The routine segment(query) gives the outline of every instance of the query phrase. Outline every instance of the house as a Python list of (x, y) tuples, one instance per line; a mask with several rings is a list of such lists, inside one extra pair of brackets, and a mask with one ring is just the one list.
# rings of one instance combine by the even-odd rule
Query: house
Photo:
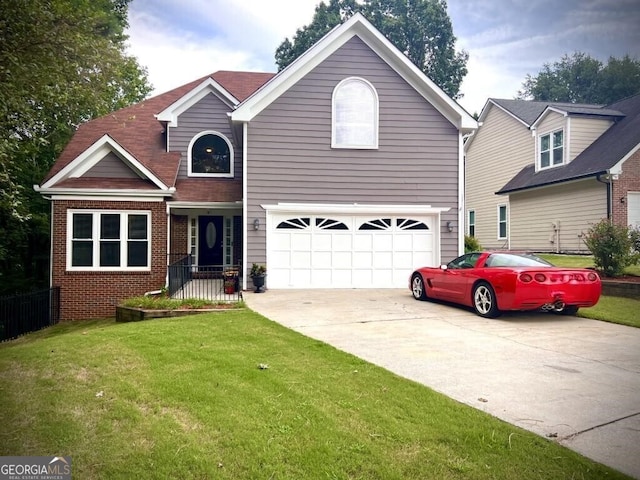
[(176, 259), (190, 254), (192, 265), (239, 266), (242, 288), (246, 290), (248, 272), (253, 262), (267, 264), (269, 289), (406, 287), (411, 270), (418, 265), (436, 265), (462, 251), (463, 137), (478, 128), (475, 120), (419, 70), (359, 13), (334, 29), (288, 67), (277, 74), (220, 71), (163, 94), (81, 125), (37, 190), (52, 202), (52, 285), (61, 286), (62, 318), (71, 319), (111, 316), (121, 299), (161, 288), (167, 281), (167, 267)]
[(475, 237), (484, 248), (522, 250), (541, 252), (588, 252), (583, 238), (591, 226), (604, 218), (611, 218), (616, 224), (640, 226), (640, 94), (607, 106), (496, 99), (489, 98), (479, 116), (479, 129), (465, 142), (466, 233)]

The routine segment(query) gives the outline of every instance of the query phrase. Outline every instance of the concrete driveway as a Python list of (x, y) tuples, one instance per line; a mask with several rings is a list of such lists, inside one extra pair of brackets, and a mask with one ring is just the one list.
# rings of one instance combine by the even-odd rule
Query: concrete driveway
[(523, 313), (505, 314), (498, 319), (484, 319), (464, 309), (442, 304), (415, 301), (408, 290), (273, 290), (260, 294), (248, 292), (244, 295), (249, 307), (268, 318), (305, 335), (325, 342), (402, 376), (421, 383), (461, 402), (560, 443), (592, 459), (640, 479), (640, 329), (573, 317)]

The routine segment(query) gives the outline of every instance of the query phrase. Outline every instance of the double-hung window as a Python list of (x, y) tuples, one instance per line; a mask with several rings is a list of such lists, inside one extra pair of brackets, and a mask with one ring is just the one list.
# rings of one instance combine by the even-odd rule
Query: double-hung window
[(547, 168), (564, 164), (564, 141), (563, 130), (558, 130), (539, 137), (539, 169)]
[(468, 235), (472, 237), (475, 237), (475, 210), (469, 210), (468, 213)]
[(361, 78), (351, 77), (342, 81), (334, 88), (332, 100), (332, 148), (378, 149), (378, 97), (375, 88), (367, 81)]
[(498, 239), (507, 239), (508, 222), (508, 218), (507, 205), (498, 205)]
[(69, 210), (67, 220), (68, 229), (67, 240), (67, 270), (98, 270), (102, 271), (137, 270), (145, 271), (150, 269), (150, 211), (103, 211)]

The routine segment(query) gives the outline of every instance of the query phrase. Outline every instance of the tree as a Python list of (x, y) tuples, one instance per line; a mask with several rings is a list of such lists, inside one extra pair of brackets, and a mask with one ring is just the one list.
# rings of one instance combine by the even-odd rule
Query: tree
[(40, 182), (70, 138), (76, 126), (92, 118), (143, 99), (151, 90), (145, 70), (138, 65), (136, 59), (126, 55), (125, 48), (128, 5), (130, 0), (3, 0), (0, 7), (0, 232), (0, 293), (39, 283), (33, 278), (38, 261), (35, 252), (44, 253), (40, 263), (47, 265), (49, 206), (32, 189), (32, 185)]
[(292, 40), (285, 39), (276, 51), (275, 58), (280, 71), (303, 53), (333, 28), (346, 20), (356, 12), (360, 12), (384, 35), (420, 69), (451, 97), (458, 98), (462, 96), (459, 92), (460, 85), (467, 72), (466, 65), (468, 58), (468, 53), (464, 51), (456, 52), (455, 47), (456, 38), (453, 34), (451, 23), (446, 10), (446, 2), (442, 0), (364, 0), (360, 3), (353, 0), (330, 0), (328, 5), (322, 2), (317, 6), (311, 24), (298, 29)]
[(636, 264), (640, 259), (640, 253), (637, 248), (638, 232), (632, 228), (625, 226), (617, 225), (608, 219), (604, 219), (592, 226), (587, 233), (585, 243), (592, 253), (594, 257), (594, 262), (597, 269), (601, 271), (604, 276), (609, 277), (613, 277), (622, 275), (624, 270), (627, 266)]
[(541, 101), (604, 104), (609, 104), (640, 92), (640, 62), (632, 59), (627, 55), (620, 59), (611, 56), (606, 65), (586, 54), (581, 52), (576, 52), (570, 56), (566, 54), (558, 61), (551, 64), (544, 64), (543, 69), (535, 76), (527, 75), (517, 98)]

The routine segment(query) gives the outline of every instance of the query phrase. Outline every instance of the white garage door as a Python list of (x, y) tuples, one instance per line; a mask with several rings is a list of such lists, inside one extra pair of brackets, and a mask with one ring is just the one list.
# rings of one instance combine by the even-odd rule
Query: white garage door
[(627, 192), (628, 202), (627, 206), (628, 210), (628, 224), (636, 228), (640, 228), (640, 192)]
[(436, 224), (436, 216), (397, 216), (293, 214), (273, 213), (270, 218), (267, 245), (268, 282), (270, 288), (407, 288), (408, 276), (418, 266), (435, 265), (434, 231)]

